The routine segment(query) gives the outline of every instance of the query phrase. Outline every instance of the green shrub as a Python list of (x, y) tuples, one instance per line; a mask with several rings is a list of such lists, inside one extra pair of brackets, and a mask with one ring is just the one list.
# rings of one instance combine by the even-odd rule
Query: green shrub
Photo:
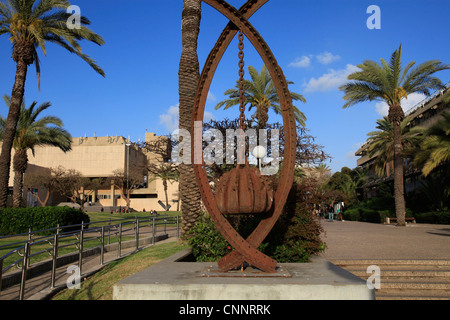
[(349, 221), (360, 221), (360, 217), (359, 210), (358, 208), (354, 208), (350, 209), (344, 210), (343, 215), (343, 219)]
[[(281, 263), (289, 263), (308, 262), (311, 256), (319, 253), (325, 249), (325, 245), (322, 241), (320, 235), (323, 230), (320, 224), (312, 214), (312, 211), (307, 209), (305, 204), (300, 201), (302, 197), (301, 191), (294, 187), (289, 197), (283, 213), (272, 230), (258, 249), (263, 253), (267, 255)], [(188, 232), (188, 241), (191, 247), (196, 261), (216, 261), (228, 254), (232, 249), (229, 243), (225, 240), (217, 229), (210, 217), (203, 217), (201, 221)], [(229, 217), (230, 223), (243, 238), (247, 238), (255, 229), (261, 221), (262, 216), (256, 215), (245, 215), (247, 216)]]
[[(44, 230), (57, 227), (58, 223), (61, 226), (66, 226), (80, 224), (83, 222), (88, 223), (90, 222), (89, 216), (80, 210), (67, 207), (37, 207), (35, 208), (12, 208), (0, 209), (0, 235), (8, 235), (24, 233), (28, 232), (30, 227), (34, 231)], [(79, 229), (79, 226), (68, 228), (66, 228), (62, 231), (70, 231)], [(55, 233), (53, 232), (48, 232), (48, 234)]]
[[(386, 217), (396, 217), (394, 200), (392, 196), (387, 196), (387, 193), (382, 193), (383, 197), (378, 197), (370, 198), (360, 202), (357, 204), (352, 206), (344, 211), (344, 220), (355, 221), (367, 222), (374, 223), (383, 223), (386, 219)], [(411, 210), (407, 209), (407, 216), (411, 216)]]
[(299, 204), (292, 208), (287, 207), (287, 209), (266, 239), (266, 246), (262, 252), (282, 263), (307, 263), (312, 256), (318, 254), (325, 249), (325, 243), (323, 243), (320, 236), (323, 230), (320, 224), (312, 214), (312, 211), (305, 208), (303, 204)]
[(446, 211), (442, 212), (433, 212), (415, 213), (414, 216), (417, 223), (441, 224), (445, 224), (449, 225), (450, 223), (450, 211)]
[(218, 260), (230, 252), (231, 248), (228, 243), (217, 229), (214, 223), (210, 217), (203, 216), (199, 222), (188, 232), (188, 242), (192, 249), (192, 252), (197, 262), (213, 262)]
[(378, 212), (378, 211), (371, 209), (363, 208), (359, 208), (360, 220), (360, 221), (365, 222), (380, 223), (380, 216)]

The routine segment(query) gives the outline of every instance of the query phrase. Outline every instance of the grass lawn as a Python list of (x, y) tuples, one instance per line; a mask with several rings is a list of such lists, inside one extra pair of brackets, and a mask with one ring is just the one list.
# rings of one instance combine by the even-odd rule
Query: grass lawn
[[(90, 218), (90, 227), (98, 227), (111, 224), (112, 225), (119, 224), (118, 219), (135, 219), (136, 216), (140, 218), (146, 217), (150, 218), (150, 212), (126, 213), (114, 213), (112, 214), (108, 212), (90, 212), (88, 214)], [(28, 240), (28, 236), (17, 237), (0, 239), (0, 246), (6, 246), (0, 249), (0, 258), (23, 244), (13, 244), (15, 243)], [(45, 242), (32, 246), (31, 253), (35, 253), (44, 250), (50, 250), (52, 247), (50, 243)], [(75, 245), (71, 245), (63, 248), (59, 248), (58, 256), (78, 251)], [(3, 268), (7, 268), (5, 267), (22, 258), (16, 253), (6, 258), (3, 264)], [(31, 257), (31, 263), (36, 263), (50, 258), (48, 252)], [(60, 240), (59, 245), (69, 244), (78, 241), (74, 235)], [(84, 249), (86, 249), (100, 245), (99, 240), (93, 239), (84, 243)], [(166, 213), (168, 217), (176, 217), (180, 212), (158, 212), (157, 218), (162, 218)], [(109, 239), (111, 244), (118, 241), (118, 237), (112, 235)], [(126, 241), (134, 238), (134, 236), (123, 236), (122, 240)], [(140, 226), (152, 226), (151, 222), (146, 222)], [(174, 223), (170, 224), (167, 224), (167, 227), (175, 227)], [(8, 271), (14, 271), (18, 270), (15, 266)], [(90, 234), (88, 237), (99, 236)], [(33, 238), (41, 237), (36, 235)], [(130, 225), (125, 228), (133, 227)]]
[(112, 300), (113, 290), (113, 286), (121, 280), (141, 271), (158, 262), (178, 252), (187, 248), (187, 246), (179, 242), (173, 242), (152, 246), (120, 260), (110, 263), (97, 273), (82, 282), (80, 290), (72, 289), (74, 290), (65, 289), (54, 296), (52, 300)]
[[(136, 215), (138, 218), (147, 217), (151, 217), (151, 214), (148, 212), (143, 212), (123, 213), (119, 213), (99, 212), (88, 212), (87, 214), (89, 215), (91, 223), (98, 222), (106, 222), (95, 226), (107, 225), (110, 218), (111, 219), (111, 223), (115, 224), (114, 220), (121, 219), (135, 219)], [(158, 212), (157, 218), (160, 218), (166, 215), (169, 217), (175, 217), (181, 213), (176, 211), (164, 212), (160, 211), (162, 212)]]

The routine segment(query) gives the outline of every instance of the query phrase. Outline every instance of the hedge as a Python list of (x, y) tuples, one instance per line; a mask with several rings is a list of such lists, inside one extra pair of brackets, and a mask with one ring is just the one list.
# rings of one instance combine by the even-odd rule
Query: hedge
[[(87, 223), (91, 222), (89, 216), (81, 210), (71, 208), (66, 206), (67, 207), (46, 207), (24, 208), (12, 208), (0, 209), (0, 236), (25, 233), (28, 232), (30, 227), (35, 231), (43, 230), (57, 227), (58, 223), (61, 226), (66, 226), (80, 224), (83, 222)], [(71, 230), (65, 228), (64, 231), (69, 231), (79, 229), (79, 227), (72, 227)]]
[(439, 224), (441, 224), (450, 225), (450, 211), (445, 211), (447, 212), (433, 212), (415, 213), (414, 216), (417, 223)]
[[(352, 208), (344, 211), (343, 216), (344, 220), (352, 221), (356, 221), (376, 223), (384, 223), (387, 217), (395, 217), (395, 212), (392, 212), (392, 210), (378, 210), (363, 208)], [(413, 216), (410, 210), (407, 209), (406, 217), (411, 217)]]
[[(353, 221), (369, 222), (378, 223), (382, 223), (386, 221), (386, 217), (395, 217), (395, 213), (388, 210), (377, 210), (362, 208), (353, 208), (345, 210), (343, 216), (344, 220)], [(414, 217), (417, 223), (440, 224), (450, 225), (450, 211), (440, 212), (430, 212), (416, 213), (412, 214), (411, 210), (407, 209), (406, 217)]]
[(352, 221), (356, 221), (376, 223), (383, 223), (387, 217), (392, 216), (389, 210), (378, 210), (362, 208), (354, 208), (345, 210), (343, 216), (344, 220)]

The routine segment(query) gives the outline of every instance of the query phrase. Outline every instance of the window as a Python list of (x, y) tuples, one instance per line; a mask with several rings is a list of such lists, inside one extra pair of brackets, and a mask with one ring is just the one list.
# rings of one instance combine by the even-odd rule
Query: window
[(131, 194), (130, 197), (130, 199), (156, 199), (158, 197), (157, 194)]

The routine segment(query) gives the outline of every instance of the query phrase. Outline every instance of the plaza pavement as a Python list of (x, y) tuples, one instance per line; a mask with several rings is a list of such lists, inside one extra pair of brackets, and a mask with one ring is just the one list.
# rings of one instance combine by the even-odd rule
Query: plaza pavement
[(321, 223), (325, 231), (322, 236), (323, 241), (327, 243), (327, 249), (320, 255), (328, 260), (374, 259), (393, 260), (450, 260), (450, 225), (415, 224), (411, 223), (404, 227), (398, 227), (394, 225), (368, 223), (349, 221), (335, 221), (331, 222), (322, 218)]

